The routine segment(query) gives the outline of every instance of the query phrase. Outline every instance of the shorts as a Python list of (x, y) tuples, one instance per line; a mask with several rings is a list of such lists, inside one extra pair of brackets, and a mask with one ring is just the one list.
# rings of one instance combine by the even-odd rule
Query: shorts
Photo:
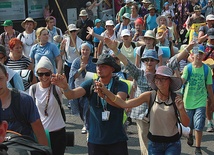
[(94, 42), (94, 47), (98, 47), (99, 42)]
[(201, 108), (193, 109), (186, 109), (186, 111), (188, 115), (190, 120), (189, 127), (192, 129), (194, 129), (198, 131), (203, 131), (204, 125), (205, 127), (206, 113), (206, 107), (199, 107)]

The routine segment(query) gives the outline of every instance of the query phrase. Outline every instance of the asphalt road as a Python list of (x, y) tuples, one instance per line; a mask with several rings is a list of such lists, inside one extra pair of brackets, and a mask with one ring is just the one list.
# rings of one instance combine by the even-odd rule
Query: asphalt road
[[(74, 143), (75, 143), (73, 147), (68, 147), (67, 146), (65, 155), (87, 155), (87, 147), (86, 134), (81, 134), (81, 131), (83, 124), (79, 116), (71, 116), (67, 107), (65, 106), (64, 105), (65, 108), (67, 120), (66, 125), (66, 130), (69, 131), (73, 131), (75, 135), (75, 139)], [(138, 138), (137, 129), (136, 125), (135, 124), (128, 127), (128, 138), (129, 136), (128, 145), (129, 155), (140, 155), (140, 150)], [(203, 155), (214, 155), (214, 133), (209, 133), (205, 131), (207, 129), (205, 128), (204, 130), (202, 144), (202, 151)], [(182, 143), (182, 155), (192, 155), (194, 154), (195, 146), (195, 142), (192, 147), (188, 146), (186, 143), (186, 139), (184, 138), (181, 139)], [(66, 106), (66, 100), (64, 103), (65, 103)]]

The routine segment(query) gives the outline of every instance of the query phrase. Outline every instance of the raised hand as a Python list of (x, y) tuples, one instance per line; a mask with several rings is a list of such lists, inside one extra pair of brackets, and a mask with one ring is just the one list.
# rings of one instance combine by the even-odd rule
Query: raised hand
[(67, 78), (66, 78), (65, 74), (61, 74), (63, 75), (56, 73), (58, 74), (52, 74), (51, 83), (52, 84), (56, 85), (61, 88), (64, 89), (66, 89), (68, 86), (67, 82)]

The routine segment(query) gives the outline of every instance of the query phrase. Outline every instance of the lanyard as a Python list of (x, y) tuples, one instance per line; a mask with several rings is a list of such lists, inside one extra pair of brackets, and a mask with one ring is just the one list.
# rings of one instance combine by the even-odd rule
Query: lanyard
[[(107, 103), (105, 99), (101, 98), (101, 102), (103, 107), (103, 110), (106, 111), (107, 109)], [(107, 84), (107, 88), (110, 92), (111, 86), (112, 88), (113, 79), (112, 77), (111, 79), (108, 85)]]

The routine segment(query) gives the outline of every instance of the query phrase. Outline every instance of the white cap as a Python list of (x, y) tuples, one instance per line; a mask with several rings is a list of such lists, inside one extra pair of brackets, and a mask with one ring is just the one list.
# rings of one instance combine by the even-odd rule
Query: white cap
[(130, 30), (126, 29), (123, 29), (121, 33), (122, 38), (124, 36), (130, 36), (131, 34), (130, 35)]
[(214, 15), (213, 14), (209, 14), (208, 16), (207, 14), (206, 21), (214, 20)]
[(135, 2), (134, 1), (134, 0), (126, 0), (125, 3)]
[(114, 26), (114, 22), (111, 20), (107, 20), (105, 24), (107, 27), (107, 25), (112, 26)]

